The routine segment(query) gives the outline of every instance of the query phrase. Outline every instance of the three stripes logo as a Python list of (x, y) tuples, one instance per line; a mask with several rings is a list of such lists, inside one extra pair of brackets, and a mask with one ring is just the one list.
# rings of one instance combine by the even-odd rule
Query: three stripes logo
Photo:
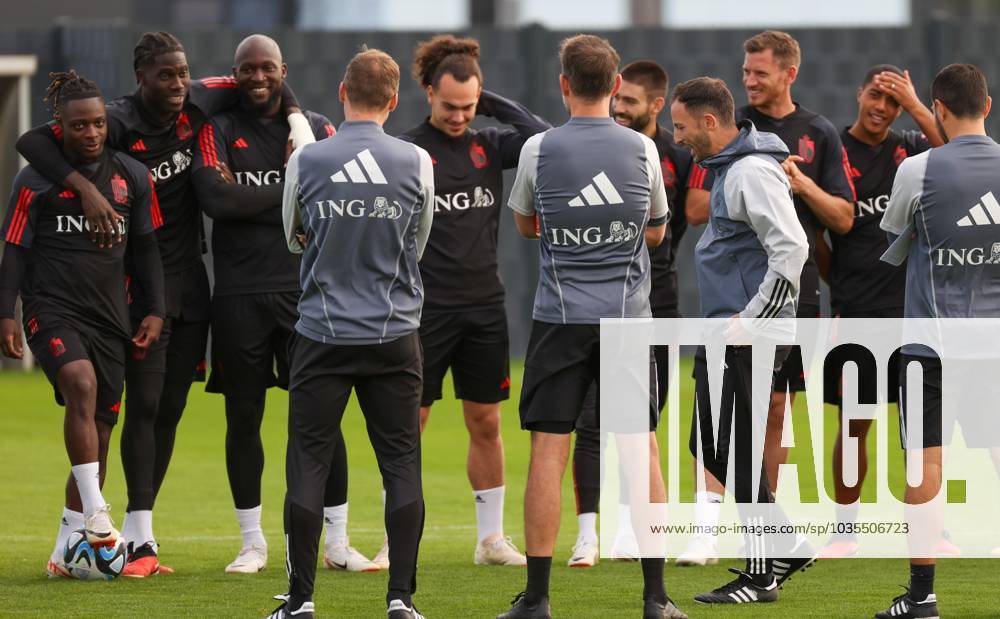
[(247, 142), (242, 136), (233, 143), (233, 147), (237, 149), (244, 149), (249, 147)]
[(569, 201), (568, 206), (573, 207), (621, 204), (625, 202), (603, 170), (593, 177), (592, 182), (586, 185), (576, 197)]
[(364, 149), (344, 165), (343, 169), (333, 174), (330, 178), (333, 183), (387, 184), (386, 178), (369, 149)]
[(980, 202), (976, 204), (969, 210), (967, 215), (959, 219), (956, 223), (959, 227), (979, 226), (1000, 224), (1000, 205), (991, 190), (980, 198)]

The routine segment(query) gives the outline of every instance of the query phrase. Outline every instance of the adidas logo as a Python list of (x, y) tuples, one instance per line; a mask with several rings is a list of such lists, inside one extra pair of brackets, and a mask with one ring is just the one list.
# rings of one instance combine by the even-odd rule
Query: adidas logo
[(142, 139), (138, 139), (134, 144), (130, 146), (130, 150), (135, 151), (146, 151), (147, 148)]
[(996, 224), (1000, 224), (1000, 205), (991, 190), (981, 197), (980, 202), (975, 205), (968, 211), (968, 215), (964, 216), (956, 222), (959, 227), (991, 225)]
[(344, 166), (343, 170), (337, 172), (330, 177), (332, 182), (337, 183), (360, 183), (387, 184), (386, 178), (368, 148), (355, 155), (355, 158), (347, 162)]
[(485, 504), (486, 502), (481, 495), (477, 494), (475, 496), (475, 502), (481, 504)]
[(579, 195), (568, 202), (569, 207), (580, 207), (586, 204), (591, 206), (602, 205), (621, 204), (625, 202), (603, 170), (592, 178), (592, 182), (582, 189)]
[(248, 148), (248, 144), (244, 138), (240, 137), (233, 143), (233, 147), (239, 149)]
[(729, 596), (737, 603), (750, 603), (758, 600), (758, 594), (752, 589), (746, 586), (745, 586), (740, 589), (730, 593)]

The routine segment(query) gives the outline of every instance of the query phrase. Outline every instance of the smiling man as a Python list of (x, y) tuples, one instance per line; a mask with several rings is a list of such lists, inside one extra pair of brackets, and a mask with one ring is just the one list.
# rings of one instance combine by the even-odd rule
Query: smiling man
[[(233, 71), (241, 97), (240, 104), (231, 111), (213, 117), (201, 130), (192, 176), (199, 202), (207, 215), (214, 220), (212, 235), (215, 283), (212, 305), (212, 374), (206, 390), (224, 394), (227, 424), (226, 460), (230, 486), (243, 539), (242, 550), (225, 571), (232, 573), (257, 572), (267, 564), (267, 545), (260, 526), (261, 494), (260, 484), (265, 458), (259, 432), (268, 387), (288, 387), (288, 342), (298, 315), (300, 257), (289, 252), (284, 237), (281, 208), (286, 148), (292, 129), (282, 112), (282, 89), (287, 70), (276, 41), (261, 34), (245, 38), (236, 49)], [(313, 136), (317, 141), (335, 133), (331, 123), (321, 115), (305, 112)]]

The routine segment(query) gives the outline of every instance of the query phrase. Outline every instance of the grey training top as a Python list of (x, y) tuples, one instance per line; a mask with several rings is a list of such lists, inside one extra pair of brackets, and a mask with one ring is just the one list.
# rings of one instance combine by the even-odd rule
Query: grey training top
[(423, 300), (423, 288), (417, 264), (429, 234), (433, 216), (434, 184), (431, 158), (423, 149), (385, 134), (375, 122), (344, 122), (333, 137), (301, 147), (290, 158), (286, 169), (283, 206), (289, 249), (296, 250), (295, 234), (300, 220), (306, 238), (300, 275), (302, 294), (298, 307), (300, 317), (295, 329), (301, 334), (322, 343), (348, 345), (385, 343), (418, 330)]
[[(908, 258), (904, 312), (906, 318), (968, 318), (1000, 316), (1000, 157), (1000, 146), (988, 136), (962, 135), (941, 146), (908, 158), (899, 166), (881, 225), (893, 242), (881, 259), (897, 265)], [(904, 352), (920, 355), (919, 349), (904, 346)]]
[(573, 117), (564, 125), (529, 138), (522, 149), (517, 174), (507, 205), (522, 216), (538, 215), (540, 236), (540, 273), (533, 314), (536, 321), (560, 324), (598, 324), (601, 318), (649, 317), (650, 263), (644, 239), (645, 225), (662, 225), (669, 213), (657, 151), (654, 142), (643, 134), (621, 126), (608, 117)]

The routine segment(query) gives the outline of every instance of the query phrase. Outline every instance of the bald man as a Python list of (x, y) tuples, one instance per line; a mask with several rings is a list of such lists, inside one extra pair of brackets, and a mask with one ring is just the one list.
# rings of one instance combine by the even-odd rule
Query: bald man
[(212, 303), (212, 373), (206, 390), (224, 395), (227, 426), (225, 450), (228, 476), (243, 541), (238, 557), (225, 568), (229, 574), (261, 571), (267, 563), (267, 545), (261, 529), (261, 476), (265, 460), (259, 432), (268, 387), (287, 388), (287, 344), (298, 316), (300, 258), (288, 251), (282, 227), (281, 207), (287, 144), (296, 122), (305, 123), (306, 133), (292, 136), (296, 142), (320, 140), (335, 132), (327, 118), (310, 112), (289, 121), (282, 113), (282, 85), (287, 72), (277, 42), (261, 34), (244, 38), (236, 50), (233, 71), (240, 93), (240, 105), (206, 122), (199, 135), (192, 178), (200, 206), (213, 221), (212, 236), (215, 284)]

